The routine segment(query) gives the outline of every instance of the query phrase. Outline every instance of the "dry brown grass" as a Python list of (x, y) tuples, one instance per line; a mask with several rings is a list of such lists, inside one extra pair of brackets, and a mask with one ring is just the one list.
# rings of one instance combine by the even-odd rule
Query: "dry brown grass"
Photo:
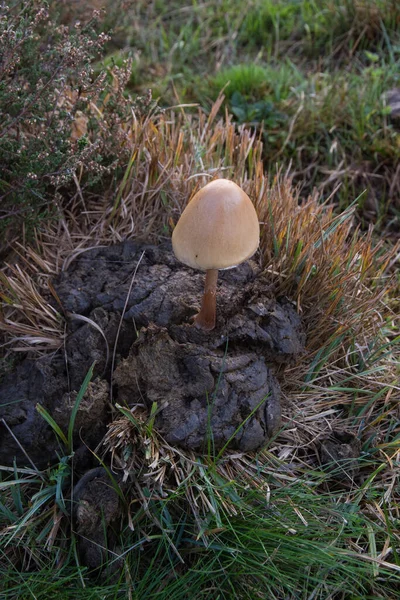
[(369, 337), (378, 335), (389, 314), (385, 305), (385, 298), (389, 290), (394, 284), (391, 273), (396, 260), (396, 248), (388, 247), (383, 240), (374, 240), (372, 228), (363, 236), (354, 226), (354, 207), (335, 215), (333, 203), (321, 205), (316, 194), (301, 204), (289, 180), (278, 180), (266, 191), (262, 187), (265, 183), (260, 172), (254, 182), (254, 195), (260, 217), (263, 223), (262, 258), (264, 265), (275, 281), (279, 292), (295, 299), (308, 327), (308, 348), (313, 351), (342, 337), (346, 344), (352, 335), (361, 344), (367, 343)]

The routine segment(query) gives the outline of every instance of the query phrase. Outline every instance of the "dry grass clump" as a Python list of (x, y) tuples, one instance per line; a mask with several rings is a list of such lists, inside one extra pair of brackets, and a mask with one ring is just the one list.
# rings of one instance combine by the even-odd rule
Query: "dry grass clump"
[[(374, 40), (379, 39), (382, 34), (382, 25), (389, 24), (395, 28), (399, 26), (400, 18), (400, 13), (398, 3), (394, 0), (386, 0), (385, 2), (365, 0), (354, 0), (345, 4), (345, 17), (351, 25), (347, 35), (353, 37), (355, 41), (352, 48), (353, 54), (364, 37), (368, 40)], [(333, 13), (335, 9), (334, 5), (331, 9)]]
[(57, 350), (64, 336), (64, 322), (60, 313), (51, 306), (43, 296), (41, 289), (44, 285), (48, 290), (52, 289), (49, 281), (42, 276), (42, 284), (37, 284), (31, 274), (22, 270), (19, 264), (8, 265), (8, 274), (0, 273), (1, 288), (0, 296), (4, 309), (2, 315), (0, 312), (0, 330), (6, 333), (6, 345), (11, 344), (13, 351), (25, 351), (32, 349), (37, 351)]
[[(144, 406), (136, 405), (130, 410), (117, 405), (121, 413), (110, 425), (101, 448), (99, 448), (103, 455), (110, 455), (112, 471), (120, 476), (123, 483), (131, 482), (133, 477), (139, 502), (149, 514), (148, 506), (150, 498), (168, 498), (185, 489), (184, 496), (190, 507), (200, 532), (202, 531), (201, 521), (210, 509), (211, 504), (207, 488), (208, 468), (204, 461), (193, 452), (174, 447), (165, 442), (153, 428), (153, 417)], [(223, 509), (230, 515), (238, 514), (234, 504), (214, 490)], [(162, 529), (159, 522), (155, 521), (156, 525)], [(221, 475), (224, 469), (221, 463)], [(146, 489), (146, 495), (142, 492)]]
[(299, 203), (299, 197), (288, 180), (277, 181), (266, 191), (261, 172), (254, 180), (254, 197), (263, 226), (262, 239), (262, 260), (281, 294), (285, 294), (296, 300), (298, 307), (302, 312), (308, 327), (308, 348), (314, 350), (341, 337), (348, 341), (351, 334), (361, 344), (367, 344), (369, 335), (375, 337), (385, 324), (388, 315), (384, 300), (393, 281), (390, 272), (396, 260), (396, 249), (387, 247), (384, 240), (375, 241), (372, 227), (367, 234), (361, 235), (359, 229), (354, 227), (354, 217), (355, 206), (350, 207), (340, 214), (335, 214), (333, 204), (319, 202), (317, 195), (310, 197), (303, 203)]

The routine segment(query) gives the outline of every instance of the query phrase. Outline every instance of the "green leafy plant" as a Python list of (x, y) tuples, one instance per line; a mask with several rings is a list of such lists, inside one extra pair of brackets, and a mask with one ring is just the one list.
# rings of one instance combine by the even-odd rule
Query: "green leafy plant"
[(287, 116), (281, 112), (279, 112), (271, 101), (267, 100), (261, 100), (257, 102), (248, 102), (240, 92), (236, 91), (232, 94), (230, 101), (230, 108), (239, 123), (256, 124), (262, 123), (265, 129), (268, 130), (275, 129), (281, 126), (287, 120)]

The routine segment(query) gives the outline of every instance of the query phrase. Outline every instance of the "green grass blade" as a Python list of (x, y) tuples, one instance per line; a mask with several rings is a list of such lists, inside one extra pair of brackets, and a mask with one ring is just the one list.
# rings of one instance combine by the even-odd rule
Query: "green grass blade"
[(59, 439), (63, 442), (66, 447), (68, 447), (68, 442), (67, 438), (64, 433), (59, 426), (48, 412), (43, 406), (38, 403), (36, 406), (37, 411), (42, 417), (50, 426)]
[(79, 409), (80, 404), (87, 390), (89, 384), (92, 378), (95, 362), (94, 362), (89, 369), (87, 374), (78, 393), (74, 406), (71, 413), (68, 430), (68, 435), (67, 446), (70, 453), (74, 452), (73, 451), (73, 435), (75, 422), (77, 413)]

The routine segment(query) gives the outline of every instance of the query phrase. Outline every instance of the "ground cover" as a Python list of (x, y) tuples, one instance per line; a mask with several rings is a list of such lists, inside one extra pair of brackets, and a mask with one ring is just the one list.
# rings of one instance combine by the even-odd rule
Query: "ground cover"
[[(22, 85), (14, 66), (2, 71), (20, 91), (23, 114), (9, 115), (1, 151), (7, 164), (1, 181), (10, 246), (2, 245), (7, 261), (1, 273), (2, 330), (0, 533), (1, 592), (4, 598), (201, 598), (394, 598), (399, 586), (399, 488), (398, 283), (396, 271), (397, 131), (381, 93), (396, 81), (398, 10), (396, 3), (254, 3), (244, 15), (237, 3), (199, 3), (188, 5), (141, 2), (115, 6), (100, 29), (115, 28), (110, 41), (75, 23), (74, 45), (63, 28), (53, 35), (58, 45), (40, 72), (58, 90), (57, 108), (48, 113), (46, 80), (32, 75), (32, 90), (43, 84), (45, 103), (29, 102), (29, 83)], [(213, 337), (194, 339), (188, 320), (198, 307), (202, 276), (177, 265), (170, 251), (169, 236), (184, 206), (199, 187), (217, 175), (232, 178), (245, 189), (254, 202), (261, 224), (261, 247), (253, 262), (220, 278), (220, 328)], [(264, 425), (258, 401), (248, 409), (243, 422), (223, 440), (213, 436), (212, 405), (220, 406), (218, 392), (240, 396), (247, 377), (258, 385), (253, 373), (268, 373), (269, 389), (280, 390), (281, 427), (268, 431), (267, 446), (248, 454), (240, 446), (254, 420)], [(162, 360), (178, 381), (177, 394), (183, 403), (199, 381), (211, 383), (202, 425), (203, 447), (172, 443), (161, 420)], [(347, 167), (365, 160), (369, 167), (357, 172), (369, 194), (356, 202), (359, 180), (338, 172), (338, 152)], [(265, 337), (281, 327), (284, 306), (297, 333), (287, 334), (270, 349)], [(386, 168), (376, 211), (366, 202), (377, 194), (370, 174)], [(32, 220), (20, 216), (13, 203), (21, 194)], [(8, 59), (19, 53), (24, 67), (24, 37), (19, 36)], [(86, 18), (65, 3), (64, 22)], [(102, 74), (98, 54), (106, 44), (108, 71)], [(47, 144), (55, 156), (37, 158), (38, 143)], [(11, 24), (24, 28), (30, 15), (21, 11)], [(30, 45), (41, 44), (34, 28), (25, 36)], [(27, 177), (30, 153), (39, 179)], [(146, 90), (150, 84), (160, 99), (157, 107)], [(49, 15), (43, 14), (37, 26), (46, 32)], [(2, 22), (3, 33), (10, 43), (11, 26)], [(369, 221), (377, 221), (375, 229), (362, 232)], [(288, 361), (288, 338), (296, 349)], [(82, 48), (93, 48), (93, 64)], [(81, 87), (70, 85), (79, 72)], [(137, 91), (143, 95), (131, 101), (128, 94)], [(28, 147), (18, 156), (21, 138)], [(128, 379), (136, 371), (137, 389)], [(300, 193), (292, 184), (305, 180)], [(182, 348), (192, 352), (186, 364)], [(133, 64), (121, 62), (130, 54)]]

